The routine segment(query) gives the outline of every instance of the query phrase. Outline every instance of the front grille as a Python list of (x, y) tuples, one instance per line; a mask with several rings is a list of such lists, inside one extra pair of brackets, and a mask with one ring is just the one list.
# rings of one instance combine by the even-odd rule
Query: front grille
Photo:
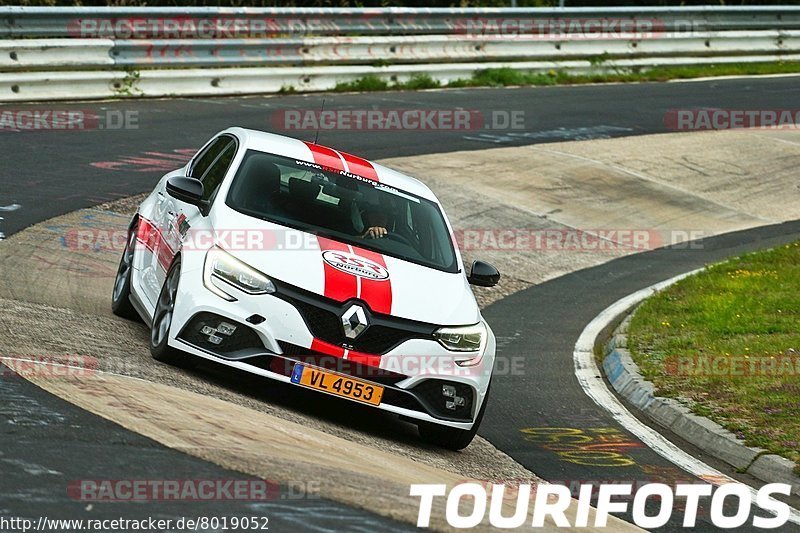
[(335, 342), (330, 339), (339, 339), (339, 337), (343, 337), (340, 319), (333, 310), (327, 310), (301, 300), (294, 299), (290, 299), (290, 301), (300, 313), (306, 322), (311, 332), (316, 338), (330, 342)]
[[(339, 346), (345, 346), (349, 349), (370, 354), (384, 354), (407, 340), (416, 338), (433, 340), (434, 325), (371, 312), (367, 304), (359, 300), (349, 300), (342, 303), (298, 288), (278, 281), (275, 295), (293, 305), (302, 316), (309, 330), (315, 338)], [(340, 317), (354, 302), (364, 307), (370, 325), (358, 338), (352, 339), (345, 337)]]

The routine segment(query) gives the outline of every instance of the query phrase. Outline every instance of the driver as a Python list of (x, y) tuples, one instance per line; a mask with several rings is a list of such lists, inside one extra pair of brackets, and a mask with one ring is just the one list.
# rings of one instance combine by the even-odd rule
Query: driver
[(382, 238), (388, 235), (389, 217), (385, 212), (372, 209), (366, 211), (363, 216), (364, 223), (367, 229), (360, 236), (361, 238), (374, 239)]

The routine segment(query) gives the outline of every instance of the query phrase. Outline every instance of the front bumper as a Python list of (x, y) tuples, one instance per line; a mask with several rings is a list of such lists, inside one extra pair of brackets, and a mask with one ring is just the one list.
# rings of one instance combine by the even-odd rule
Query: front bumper
[[(348, 360), (348, 350), (341, 356), (318, 350), (320, 343), (312, 334), (307, 315), (303, 315), (292, 303), (292, 298), (283, 298), (279, 295), (251, 295), (232, 289), (238, 301), (228, 302), (211, 293), (203, 286), (201, 269), (193, 268), (182, 271), (169, 341), (169, 345), (185, 352), (254, 374), (288, 383), (295, 364), (302, 363), (339, 372), (384, 387), (382, 403), (375, 407), (418, 421), (430, 422), (466, 430), (470, 429), (485, 398), (495, 357), (495, 339), (490, 329), (484, 353), (477, 365), (464, 367), (455, 363), (465, 358), (464, 354), (448, 351), (436, 341), (424, 338), (410, 338), (396, 345), (368, 365)], [(222, 324), (223, 333), (235, 325), (235, 332), (230, 335), (212, 333)]]

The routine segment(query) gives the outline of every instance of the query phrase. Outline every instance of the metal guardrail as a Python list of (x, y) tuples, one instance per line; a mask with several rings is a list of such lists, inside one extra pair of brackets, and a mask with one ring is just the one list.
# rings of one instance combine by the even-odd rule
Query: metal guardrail
[(168, 40), (52, 39), (28, 39), (0, 41), (0, 70), (42, 70), (72, 68), (120, 68), (195, 67), (291, 66), (335, 64), (364, 65), (382, 63), (386, 64), (575, 59), (602, 56), (605, 60), (618, 58), (695, 56), (700, 57), (747, 55), (758, 53), (781, 55), (800, 52), (800, 30), (777, 31), (772, 30), (752, 32), (686, 33), (667, 38), (635, 39), (579, 39), (515, 40), (499, 38), (465, 39), (459, 36), (443, 35), (355, 37), (322, 37), (294, 39)]
[[(107, 97), (116, 95), (231, 94), (274, 91), (286, 86), (298, 90), (330, 89), (337, 83), (372, 74), (398, 82), (420, 73), (447, 82), (491, 65), (528, 70), (570, 70), (578, 72), (596, 72), (670, 64), (692, 64), (713, 62), (791, 60), (800, 52), (800, 6), (723, 7), (705, 6), (684, 8), (451, 9), (427, 8), (336, 9), (332, 8), (54, 8), (0, 7), (0, 100)], [(251, 78), (259, 75), (264, 82), (260, 89)]]
[[(145, 27), (150, 22), (183, 20), (183, 28), (202, 27), (206, 30), (213, 27), (213, 22), (235, 22), (253, 28), (266, 36), (381, 35), (458, 34), (470, 25), (492, 20), (526, 21), (622, 18), (644, 20), (657, 19), (666, 32), (685, 31), (688, 23), (692, 29), (705, 31), (789, 29), (800, 29), (800, 6), (706, 6), (673, 8), (651, 7), (532, 8), (235, 8), (161, 8), (157, 7), (135, 8), (36, 8), (11, 6), (0, 8), (0, 38), (38, 37), (43, 38), (81, 37), (81, 29), (98, 31), (97, 37), (129, 39), (131, 23), (135, 21)], [(231, 28), (224, 24), (214, 37), (227, 37)], [(146, 35), (142, 38), (154, 38), (158, 35)]]

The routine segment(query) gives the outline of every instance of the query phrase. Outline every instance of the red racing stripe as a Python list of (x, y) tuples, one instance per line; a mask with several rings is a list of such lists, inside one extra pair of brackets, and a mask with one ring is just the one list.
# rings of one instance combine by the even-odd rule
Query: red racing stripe
[(311, 345), (310, 350), (313, 352), (318, 352), (323, 354), (328, 355), (334, 356), (340, 358), (344, 357), (345, 350), (342, 348), (333, 344), (314, 338)]
[[(383, 314), (391, 314), (392, 300), (392, 292), (391, 279), (379, 280), (374, 280), (366, 278), (361, 278), (361, 299), (367, 303), (372, 311)], [(354, 252), (363, 257), (381, 265), (386, 269), (386, 263), (382, 254), (368, 250), (354, 247)]]
[(373, 367), (379, 367), (381, 362), (381, 356), (379, 355), (368, 354), (360, 352), (349, 351), (347, 355), (347, 360), (355, 363)]
[(379, 181), (379, 179), (376, 171), (370, 162), (364, 159), (340, 151), (339, 153), (348, 165), (349, 172), (375, 181)]
[(381, 356), (362, 352), (348, 351), (345, 358), (345, 349), (330, 343), (314, 338), (311, 345), (310, 350), (316, 352), (340, 358), (344, 358), (348, 361), (366, 366), (379, 367), (381, 362)]
[[(337, 301), (342, 302), (346, 300), (357, 296), (358, 284), (358, 280), (355, 276), (337, 269), (323, 261), (324, 269), (324, 295)], [(349, 252), (349, 246), (327, 238), (317, 236), (321, 252), (329, 250), (338, 251)]]
[(320, 165), (338, 170), (345, 170), (342, 160), (337, 152), (327, 147), (308, 142), (304, 142), (312, 152), (314, 160), (314, 162)]

